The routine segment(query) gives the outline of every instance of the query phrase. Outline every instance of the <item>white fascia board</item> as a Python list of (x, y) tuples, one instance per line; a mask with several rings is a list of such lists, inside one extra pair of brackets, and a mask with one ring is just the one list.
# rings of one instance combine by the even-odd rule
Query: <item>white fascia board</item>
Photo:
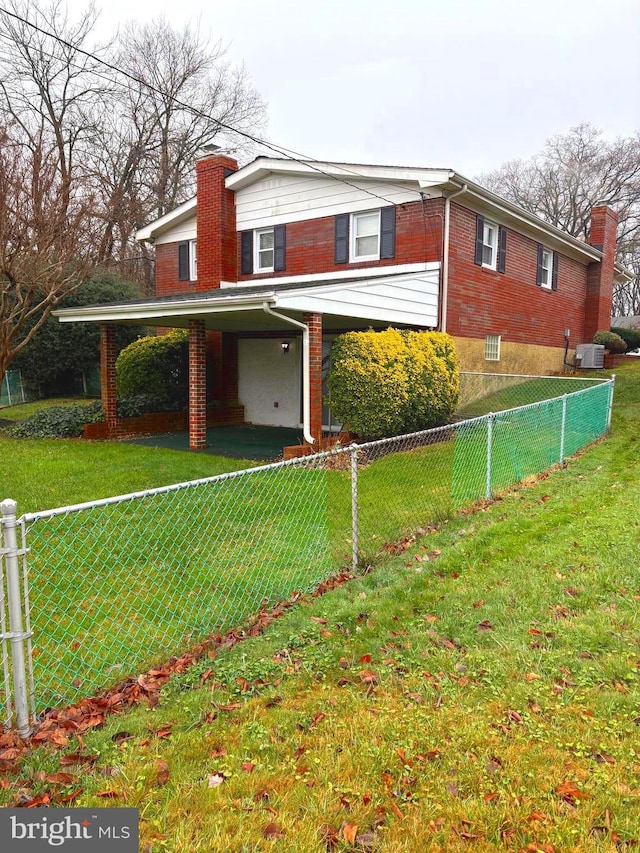
[(602, 259), (602, 253), (588, 244), (547, 223), (539, 217), (504, 199), (459, 174), (454, 174), (455, 181), (461, 185), (467, 184), (467, 192), (456, 199), (457, 203), (463, 206), (467, 206), (465, 200), (469, 198), (478, 200), (483, 208), (497, 211), (496, 217), (499, 221), (504, 216), (526, 226), (526, 230), (533, 231), (539, 241), (552, 246), (556, 245), (569, 250), (568, 254), (575, 257), (577, 255), (583, 260), (593, 261)]
[(379, 166), (333, 162), (283, 160), (276, 158), (259, 158), (226, 178), (226, 188), (237, 190), (253, 183), (273, 173), (325, 176), (351, 182), (362, 180), (373, 180), (393, 183), (410, 182), (427, 187), (448, 183), (454, 173), (451, 169), (432, 169), (417, 167)]
[(195, 299), (163, 304), (143, 303), (134, 305), (92, 306), (64, 309), (52, 313), (61, 322), (116, 322), (124, 320), (138, 320), (143, 324), (144, 319), (157, 319), (181, 316), (205, 315), (230, 311), (240, 311), (261, 310), (264, 303), (275, 304), (275, 294), (271, 291), (257, 297), (253, 295), (240, 295), (221, 300)]
[(141, 241), (152, 241), (160, 233), (168, 227), (178, 224), (181, 220), (189, 217), (195, 210), (197, 206), (197, 199), (194, 195), (194, 197), (185, 202), (163, 216), (138, 230), (135, 235), (136, 240)]
[(419, 263), (403, 264), (372, 268), (361, 268), (354, 270), (344, 270), (332, 272), (286, 276), (271, 277), (267, 279), (255, 278), (257, 279), (235, 282), (221, 282), (221, 289), (235, 289), (240, 290), (244, 287), (253, 287), (262, 283), (276, 287), (285, 284), (316, 282), (320, 284), (336, 279), (361, 279), (367, 282), (373, 278), (386, 277), (394, 274), (417, 273), (440, 269), (440, 262)]
[(631, 270), (621, 265), (616, 263), (614, 266), (614, 283), (620, 284), (634, 280), (636, 278), (636, 274)]

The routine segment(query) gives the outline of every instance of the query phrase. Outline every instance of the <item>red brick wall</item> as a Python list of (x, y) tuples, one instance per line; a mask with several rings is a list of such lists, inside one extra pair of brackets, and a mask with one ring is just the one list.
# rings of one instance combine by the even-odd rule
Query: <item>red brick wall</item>
[(482, 339), (488, 334), (496, 334), (511, 342), (560, 347), (564, 345), (564, 329), (570, 328), (572, 345), (584, 341), (584, 310), (586, 287), (586, 265), (562, 255), (558, 258), (558, 291), (552, 291), (536, 286), (537, 242), (507, 228), (506, 270), (504, 274), (474, 265), (476, 214), (452, 201), (451, 215), (448, 321), (446, 330), (453, 335)]
[[(286, 228), (286, 268), (284, 272), (250, 275), (239, 275), (239, 280), (258, 280), (285, 275), (298, 275), (352, 270), (360, 268), (381, 267), (405, 263), (436, 261), (441, 258), (444, 202), (440, 199), (433, 199), (425, 202), (417, 201), (398, 206), (396, 213), (396, 246), (395, 257), (374, 262), (335, 264), (334, 259), (335, 227), (335, 217), (331, 216), (299, 222), (287, 223)], [(238, 233), (238, 270), (240, 270), (240, 237)]]
[(156, 296), (167, 296), (179, 293), (195, 292), (195, 281), (179, 281), (178, 276), (178, 242), (173, 243), (161, 244), (155, 246), (156, 272)]

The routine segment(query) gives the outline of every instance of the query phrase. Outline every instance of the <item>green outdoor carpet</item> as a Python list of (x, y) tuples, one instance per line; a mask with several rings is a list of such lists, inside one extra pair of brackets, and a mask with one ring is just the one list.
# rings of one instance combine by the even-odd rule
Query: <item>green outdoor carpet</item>
[[(285, 428), (256, 426), (236, 426), (216, 426), (207, 430), (207, 448), (196, 452), (205, 453), (226, 457), (242, 459), (273, 460), (282, 457), (283, 447), (300, 443), (303, 439), (301, 430)], [(178, 431), (128, 439), (129, 443), (179, 450), (189, 451), (188, 431)]]

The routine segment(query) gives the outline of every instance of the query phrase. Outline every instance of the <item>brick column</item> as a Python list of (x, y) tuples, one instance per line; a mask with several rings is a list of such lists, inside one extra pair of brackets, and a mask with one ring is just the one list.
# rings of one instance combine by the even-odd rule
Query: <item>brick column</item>
[(314, 448), (318, 448), (322, 437), (322, 314), (316, 313), (309, 313), (304, 315), (303, 320), (309, 328), (310, 369), (309, 390), (305, 389), (305, 393), (309, 393), (310, 401), (310, 432), (315, 441)]
[(117, 410), (116, 372), (115, 367), (117, 354), (115, 340), (115, 327), (105, 324), (100, 325), (100, 362), (101, 396), (108, 436), (116, 434), (119, 430)]
[(192, 319), (189, 323), (189, 443), (190, 449), (200, 449), (207, 447), (206, 426), (206, 353), (207, 341), (204, 320)]

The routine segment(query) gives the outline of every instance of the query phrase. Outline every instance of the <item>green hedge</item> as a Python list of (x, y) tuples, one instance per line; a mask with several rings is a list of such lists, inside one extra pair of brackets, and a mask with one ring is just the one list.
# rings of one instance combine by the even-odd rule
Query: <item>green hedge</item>
[(616, 327), (612, 327), (611, 332), (616, 334), (625, 341), (627, 352), (640, 349), (640, 329), (635, 329)]
[(627, 349), (626, 343), (622, 337), (612, 331), (606, 330), (601, 330), (596, 332), (593, 338), (593, 343), (596, 344), (603, 345), (611, 353), (624, 353)]
[(118, 397), (125, 398), (147, 395), (153, 397), (162, 410), (185, 409), (188, 402), (188, 331), (176, 329), (164, 335), (150, 336), (138, 339), (121, 351), (116, 362), (116, 372)]
[(384, 332), (350, 332), (336, 338), (332, 352), (332, 371), (329, 378), (330, 404), (333, 413), (346, 429), (361, 437), (378, 438), (433, 427), (447, 422), (455, 410), (459, 389), (458, 363), (453, 340), (447, 334), (412, 331), (401, 331), (391, 328)]

